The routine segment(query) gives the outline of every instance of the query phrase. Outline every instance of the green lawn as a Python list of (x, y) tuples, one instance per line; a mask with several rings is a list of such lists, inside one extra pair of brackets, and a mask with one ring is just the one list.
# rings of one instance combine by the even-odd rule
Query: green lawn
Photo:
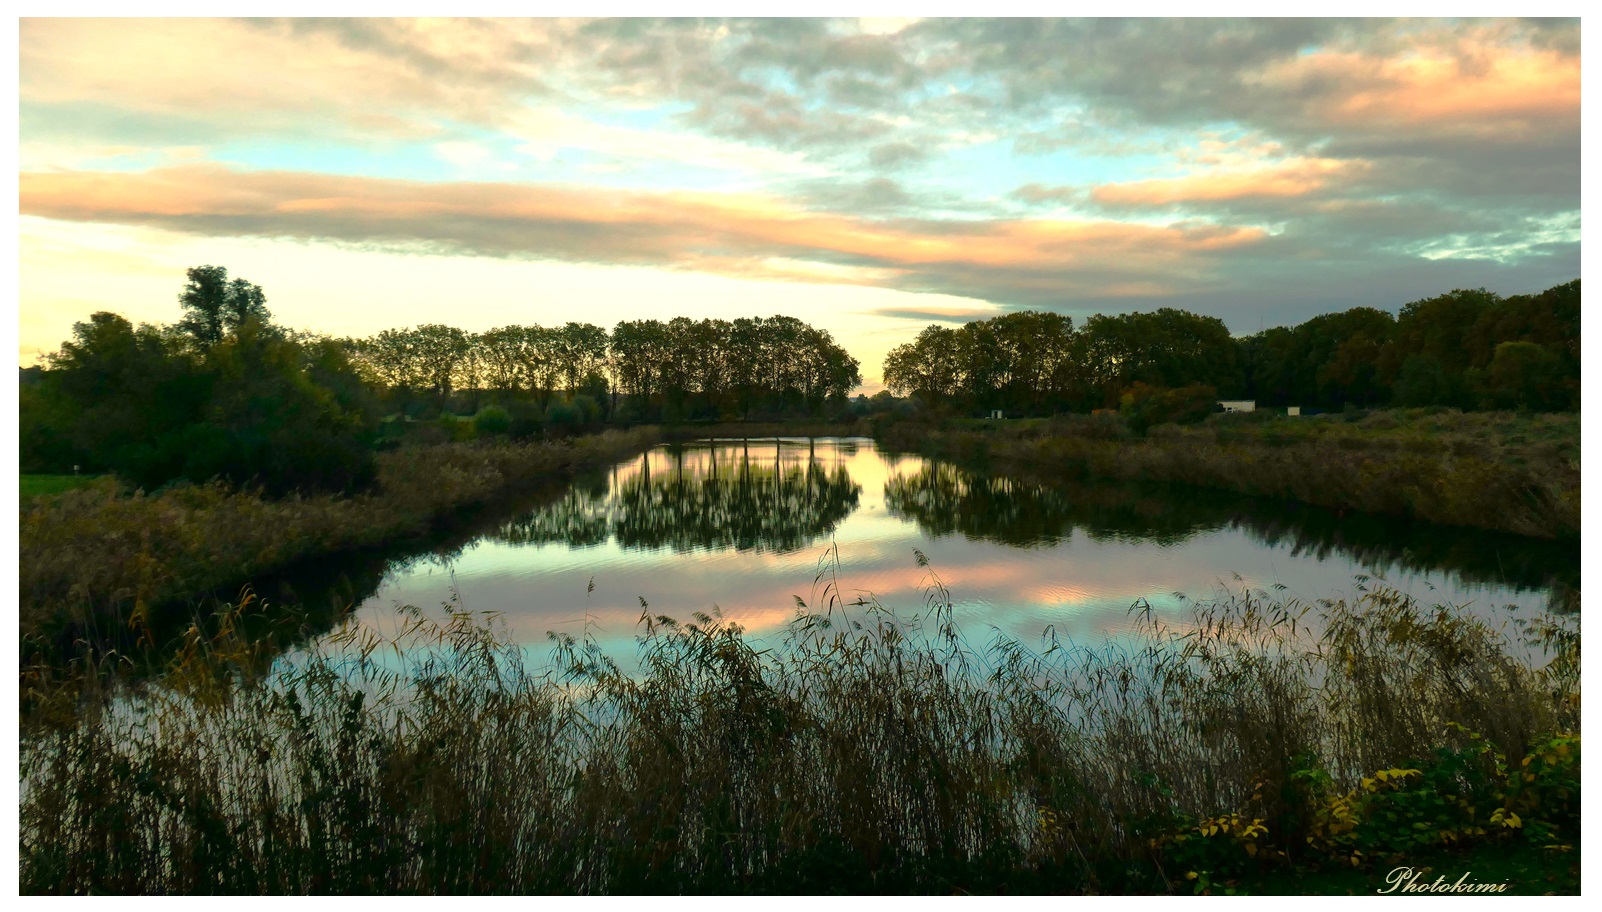
[(35, 496), (56, 494), (89, 484), (99, 475), (80, 475), (20, 474), (20, 498), (26, 500)]

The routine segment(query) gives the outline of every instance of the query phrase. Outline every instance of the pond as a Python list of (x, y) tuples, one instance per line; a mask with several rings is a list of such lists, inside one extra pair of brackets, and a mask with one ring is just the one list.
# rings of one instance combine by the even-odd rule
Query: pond
[(1179, 620), (1188, 601), (1251, 588), (1302, 600), (1355, 597), (1360, 586), (1391, 585), (1426, 602), (1462, 604), (1498, 624), (1571, 605), (1579, 585), (1579, 545), (1452, 529), (1186, 489), (1032, 482), (883, 449), (867, 438), (769, 438), (663, 445), (571, 484), (436, 551), (384, 562), (354, 594), (357, 622), (387, 633), (397, 629), (397, 606), (414, 605), (439, 615), (446, 603), (473, 612), (495, 612), (513, 638), (538, 650), (552, 633), (592, 636), (615, 659), (631, 658), (642, 610), (683, 620), (716, 610), (758, 639), (777, 631), (797, 613), (797, 599), (821, 609), (824, 583), (834, 580), (847, 599), (872, 598), (903, 614), (921, 610), (935, 577), (949, 590), (958, 624), (976, 644), (1001, 633), (1035, 645), (1047, 628), (1084, 643), (1125, 630), (1136, 602)]

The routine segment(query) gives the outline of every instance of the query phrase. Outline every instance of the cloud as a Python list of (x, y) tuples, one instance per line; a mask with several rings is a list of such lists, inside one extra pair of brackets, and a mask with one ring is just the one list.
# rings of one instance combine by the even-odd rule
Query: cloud
[[(1369, 167), (1368, 163), (1315, 158), (1296, 158), (1260, 167), (1224, 169), (1181, 177), (1105, 184), (1095, 187), (1090, 193), (1091, 200), (1102, 205), (1147, 206), (1167, 206), (1176, 204), (1233, 200), (1255, 197), (1303, 197), (1316, 194), (1336, 184), (1361, 176)], [(1032, 197), (1044, 196), (1038, 189)]]
[(935, 159), (970, 133), (1011, 137), (1019, 152), (1044, 154), (1063, 149), (1119, 154), (1167, 148), (1175, 131), (1215, 130), (1224, 123), (1284, 144), (1286, 155), (1374, 160), (1387, 156), (1426, 158), (1451, 172), (1484, 142), (1502, 149), (1505, 172), (1533, 149), (1579, 149), (1579, 27), (1577, 21), (1416, 21), (1280, 19), (941, 19), (888, 23), (809, 19), (397, 20), (23, 20), (20, 99), (29, 129), (91, 129), (112, 145), (134, 132), (186, 130), (186, 142), (232, 136), (413, 137), (439, 143), (466, 124), (501, 129), (529, 118), (528, 109), (626, 103), (671, 111), (676, 128), (845, 167), (860, 166), (865, 148), (875, 168)]
[(775, 259), (865, 269), (866, 283), (937, 292), (959, 284), (963, 294), (1006, 302), (1033, 288), (1094, 289), (1106, 294), (1155, 284), (1143, 276), (1205, 275), (1210, 259), (1263, 239), (1258, 229), (1211, 225), (1161, 227), (1110, 221), (984, 220), (980, 221), (882, 220), (810, 212), (769, 196), (691, 193), (649, 194), (590, 188), (484, 183), (430, 183), (286, 172), (241, 172), (215, 166), (189, 166), (140, 172), (27, 172), (21, 175), (21, 212), (51, 219), (145, 225), (205, 234), (301, 238), (359, 245), (404, 246), (488, 256), (515, 256), (726, 271), (747, 271), (740, 258)]
[(944, 309), (885, 307), (868, 311), (872, 315), (922, 323), (941, 322), (958, 325), (995, 316), (1000, 312), (994, 309), (978, 308), (948, 308)]
[(1324, 50), (1273, 63), (1246, 79), (1265, 88), (1303, 99), (1299, 116), (1319, 127), (1465, 138), (1536, 139), (1547, 133), (1575, 136), (1579, 128), (1580, 62), (1578, 55), (1556, 50), (1498, 44), (1496, 35), (1477, 30), (1450, 47), (1423, 45), (1404, 55), (1386, 56), (1354, 50)]
[(851, 181), (836, 178), (801, 182), (797, 186), (798, 195), (815, 208), (828, 211), (857, 213), (868, 216), (897, 215), (912, 215), (928, 204), (926, 199), (910, 192), (895, 180), (880, 177), (859, 181)]
[(421, 24), (380, 20), (367, 25), (247, 20), (179, 19), (118, 20), (102, 19), (24, 19), (20, 25), (20, 100), (27, 107), (114, 105), (125, 117), (199, 121), (234, 135), (310, 132), (425, 137), (437, 133), (439, 119), (493, 123), (505, 115), (508, 92), (535, 93), (541, 86), (510, 60), (487, 59), (488, 50), (505, 47), (507, 40), (489, 41), (499, 31), (483, 23), (470, 29), (479, 42), (468, 40), (462, 23)]
[(869, 164), (876, 169), (892, 169), (926, 160), (929, 156), (928, 152), (908, 142), (892, 142), (874, 146), (869, 153)]
[[(1426, 277), (1450, 288), (1476, 280), (1507, 290), (1578, 275), (1580, 30), (1577, 20), (1058, 19), (798, 20), (61, 20), (21, 23), (22, 209), (55, 218), (158, 225), (195, 234), (325, 239), (338, 244), (644, 265), (959, 294), (1010, 305), (1064, 308), (1214, 307), (1255, 320), (1262, 302), (1344, 301), (1345, 289), (1393, 281), (1400, 301)], [(446, 160), (477, 178), (508, 162), (545, 183), (438, 184)], [(422, 178), (413, 181), (309, 175), (310, 161), (348, 172)], [(192, 165), (197, 156), (252, 164), (254, 172)]]

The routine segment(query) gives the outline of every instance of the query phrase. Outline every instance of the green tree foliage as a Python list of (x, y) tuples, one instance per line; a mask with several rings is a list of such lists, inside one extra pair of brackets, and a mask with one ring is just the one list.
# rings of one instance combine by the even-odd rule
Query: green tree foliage
[(1380, 377), (1380, 356), (1395, 334), (1396, 319), (1387, 312), (1364, 306), (1338, 313), (1321, 315), (1295, 327), (1275, 327), (1241, 341), (1241, 350), (1247, 378), (1246, 393), (1263, 405), (1279, 406), (1296, 405), (1339, 407), (1349, 402), (1363, 407), (1385, 400), (1389, 384)]
[(1533, 295), (1502, 297), (1482, 289), (1457, 291), (1404, 305), (1397, 316), (1369, 306), (1321, 315), (1294, 327), (1276, 327), (1236, 340), (1220, 320), (1166, 307), (1151, 313), (1091, 316), (1076, 332), (1068, 317), (1026, 310), (956, 327), (929, 325), (913, 341), (893, 348), (885, 360), (883, 378), (890, 390), (936, 410), (980, 415), (999, 408), (1014, 416), (1118, 407), (1129, 413), (1129, 396), (1141, 403), (1163, 401), (1158, 392), (1214, 388), (1222, 398), (1248, 397), (1265, 406), (1366, 407), (1393, 401), (1401, 405), (1560, 410), (1579, 408), (1580, 283), (1576, 280)]
[(1497, 344), (1491, 362), (1483, 373), (1472, 370), (1473, 385), (1483, 390), (1482, 404), (1495, 408), (1527, 410), (1554, 410), (1564, 407), (1568, 399), (1561, 356), (1544, 346), (1528, 341), (1510, 341)]
[(925, 328), (913, 342), (897, 346), (888, 353), (883, 370), (883, 379), (887, 387), (897, 395), (915, 396), (928, 406), (935, 407), (955, 399), (963, 386), (957, 358), (959, 331), (935, 324)]
[[(302, 347), (251, 323), (213, 347), (200, 368), (215, 378), (202, 421), (186, 428), (183, 436), (184, 462), (180, 469), (162, 462), (135, 480), (150, 488), (176, 475), (198, 481), (218, 476), (239, 484), (259, 484), (272, 496), (296, 490), (353, 490), (365, 487), (375, 479), (376, 466), (367, 443), (371, 430), (365, 415), (342, 408), (335, 392), (316, 383)], [(337, 361), (322, 364), (324, 376), (337, 368)], [(162, 456), (166, 441), (155, 441), (152, 447)]]
[[(1460, 290), (1405, 305), (1398, 316), (1395, 336), (1379, 355), (1379, 380), (1392, 383), (1398, 403), (1489, 408), (1577, 409), (1579, 405), (1580, 281), (1576, 280), (1533, 295), (1499, 296), (1481, 289)], [(1504, 350), (1505, 343), (1525, 344)]]
[(1203, 382), (1233, 390), (1241, 385), (1236, 346), (1220, 320), (1165, 308), (1153, 314), (1093, 315), (1077, 333), (1070, 318), (1055, 314), (1031, 311), (1012, 313), (958, 327), (928, 326), (914, 341), (893, 349), (885, 361), (884, 383), (896, 394), (914, 396), (928, 406), (980, 413), (999, 408), (1012, 415), (1049, 414), (1070, 409), (1088, 410), (1118, 403), (1123, 392), (1137, 382), (1157, 387), (1182, 386)]
[(187, 313), (175, 331), (133, 324), (115, 313), (99, 312), (74, 327), (73, 337), (48, 359), (50, 366), (25, 393), (22, 403), (23, 466), (44, 471), (112, 471), (148, 489), (179, 479), (203, 481), (218, 477), (280, 495), (293, 490), (353, 490), (371, 483), (375, 465), (367, 444), (375, 427), (370, 410), (374, 395), (349, 360), (344, 343), (314, 337), (298, 338), (266, 323), (265, 296), (248, 283), (228, 282), (220, 266), (191, 269), (184, 297)]
[(1110, 317), (1097, 315), (1088, 319), (1084, 328), (1096, 378), (1103, 383), (1121, 390), (1136, 382), (1163, 387), (1176, 387), (1205, 382), (1228, 392), (1238, 389), (1242, 383), (1235, 342), (1221, 320), (1166, 307), (1153, 313), (1134, 313)]

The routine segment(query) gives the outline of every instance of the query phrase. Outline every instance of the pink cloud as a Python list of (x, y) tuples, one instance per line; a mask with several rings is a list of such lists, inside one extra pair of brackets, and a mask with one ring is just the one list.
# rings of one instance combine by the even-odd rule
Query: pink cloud
[(1287, 198), (1312, 195), (1359, 177), (1369, 170), (1365, 162), (1317, 158), (1297, 158), (1253, 167), (1237, 167), (1174, 178), (1145, 180), (1100, 185), (1092, 190), (1091, 199), (1100, 204), (1157, 206), (1193, 202), (1212, 202), (1265, 197)]
[(879, 221), (803, 210), (775, 197), (755, 194), (650, 193), (563, 186), (499, 183), (436, 183), (291, 172), (242, 172), (206, 164), (131, 172), (22, 172), (19, 203), (23, 214), (63, 220), (143, 225), (211, 235), (283, 237), (382, 246), (419, 245), (489, 256), (522, 256), (606, 263), (658, 265), (739, 275), (759, 274), (880, 285), (927, 282), (943, 273), (1062, 287), (1063, 275), (1080, 268), (1094, 273), (1102, 287), (1150, 288), (1153, 270), (1187, 275), (1201, 267), (1209, 255), (1251, 245), (1265, 237), (1262, 229), (1214, 224), (1159, 226), (1104, 220)]

